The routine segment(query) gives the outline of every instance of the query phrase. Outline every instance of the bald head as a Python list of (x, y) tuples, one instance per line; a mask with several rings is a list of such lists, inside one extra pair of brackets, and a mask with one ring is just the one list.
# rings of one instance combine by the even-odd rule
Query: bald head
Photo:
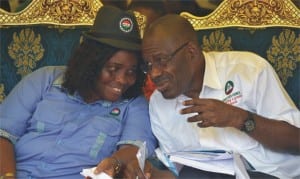
[(147, 66), (148, 73), (155, 84), (158, 91), (160, 91), (164, 97), (168, 99), (173, 98), (181, 94), (184, 94), (190, 97), (194, 97), (198, 95), (202, 88), (202, 83), (205, 66), (204, 57), (198, 42), (196, 31), (193, 28), (189, 21), (178, 15), (172, 14), (168, 14), (157, 19), (149, 26), (144, 35), (142, 43), (142, 53)]
[(172, 41), (172, 43), (178, 43), (182, 41), (192, 41), (197, 42), (197, 37), (196, 33), (193, 28), (193, 27), (188, 20), (181, 16), (176, 14), (169, 14), (159, 18), (151, 24), (147, 30), (146, 31), (143, 38), (146, 40), (149, 38), (153, 39), (154, 38), (163, 39)]

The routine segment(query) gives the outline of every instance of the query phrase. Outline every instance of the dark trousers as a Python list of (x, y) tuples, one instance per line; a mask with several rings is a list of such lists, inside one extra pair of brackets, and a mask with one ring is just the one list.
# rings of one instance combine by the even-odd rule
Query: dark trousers
[[(190, 167), (184, 166), (184, 167), (181, 171), (179, 177), (176, 178), (181, 179), (235, 179), (235, 176), (223, 174), (210, 172), (204, 171), (197, 169), (195, 169)], [(251, 179), (278, 179), (278, 178), (273, 176), (258, 172), (248, 172), (249, 175)]]

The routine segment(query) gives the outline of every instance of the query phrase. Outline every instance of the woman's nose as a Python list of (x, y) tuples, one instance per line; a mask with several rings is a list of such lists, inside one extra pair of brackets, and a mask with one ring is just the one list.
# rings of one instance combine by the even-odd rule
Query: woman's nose
[(128, 80), (127, 79), (126, 75), (124, 73), (120, 73), (116, 75), (116, 81), (117, 81), (122, 84), (126, 84)]

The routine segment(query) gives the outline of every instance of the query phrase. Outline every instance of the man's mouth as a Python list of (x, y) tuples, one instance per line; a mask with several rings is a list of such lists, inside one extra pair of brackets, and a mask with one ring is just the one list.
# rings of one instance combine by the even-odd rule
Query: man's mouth
[(167, 89), (169, 84), (169, 80), (165, 79), (161, 79), (163, 80), (155, 81), (158, 83), (155, 83), (157, 90), (161, 91), (162, 92), (166, 90)]
[(155, 82), (156, 89), (162, 92), (166, 90), (168, 88), (169, 80), (168, 78), (164, 77), (159, 77), (161, 78), (153, 79), (154, 84)]

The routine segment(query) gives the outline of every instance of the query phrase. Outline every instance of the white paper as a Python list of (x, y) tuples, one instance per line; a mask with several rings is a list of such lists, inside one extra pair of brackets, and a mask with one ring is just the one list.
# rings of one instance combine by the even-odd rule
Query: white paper
[(144, 169), (146, 157), (146, 142), (143, 142), (143, 143), (140, 147), (136, 155), (139, 165), (139, 166), (143, 173), (144, 173)]
[(234, 153), (234, 166), (236, 175), (236, 179), (250, 179), (250, 178), (247, 171), (243, 161), (242, 162), (241, 155), (237, 153)]
[(217, 150), (205, 149), (204, 150), (182, 151), (169, 153), (167, 154), (171, 162), (182, 164), (191, 167), (211, 172), (227, 174), (236, 176), (236, 179), (250, 179), (244, 164), (240, 157), (241, 157), (238, 153), (234, 153), (221, 150)]
[(233, 157), (232, 153), (221, 150), (196, 150), (194, 151), (184, 151), (168, 153), (169, 156), (176, 156), (192, 160), (199, 161), (208, 161), (217, 160), (232, 159)]
[(160, 161), (176, 176), (179, 176), (179, 172), (183, 167), (183, 165), (178, 163), (174, 163), (170, 161), (166, 154), (162, 152), (160, 148), (156, 148), (158, 149), (155, 149), (155, 152)]
[(83, 169), (82, 172), (79, 173), (85, 177), (89, 177), (93, 179), (113, 179), (112, 177), (107, 174), (103, 172), (99, 173), (101, 174), (96, 175), (93, 173), (96, 167), (91, 168)]
[(222, 173), (231, 175), (235, 175), (233, 160), (232, 158), (230, 159), (219, 160), (205, 161), (199, 161), (188, 159), (182, 157), (174, 156), (170, 156), (170, 160), (173, 162), (179, 163), (184, 165), (202, 170), (219, 173)]

